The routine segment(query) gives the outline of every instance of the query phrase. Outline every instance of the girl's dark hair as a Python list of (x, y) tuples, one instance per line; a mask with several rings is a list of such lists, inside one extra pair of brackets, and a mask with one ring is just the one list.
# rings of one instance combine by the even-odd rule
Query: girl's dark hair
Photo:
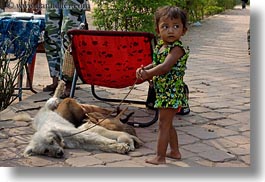
[(185, 29), (186, 28), (187, 30), (187, 16), (185, 12), (178, 7), (174, 6), (163, 6), (165, 7), (161, 7), (156, 10), (155, 15), (155, 24), (157, 28), (158, 26), (158, 24), (161, 18), (161, 17), (172, 18), (170, 19), (180, 18), (182, 23)]

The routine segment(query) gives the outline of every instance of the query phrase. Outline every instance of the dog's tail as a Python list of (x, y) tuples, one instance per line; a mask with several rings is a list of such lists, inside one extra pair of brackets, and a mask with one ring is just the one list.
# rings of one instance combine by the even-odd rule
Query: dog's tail
[(144, 144), (144, 142), (137, 137), (132, 135), (131, 136), (134, 141), (135, 148), (138, 148)]
[(58, 85), (59, 86), (57, 86), (53, 96), (55, 98), (59, 98), (62, 94), (64, 90), (65, 84), (65, 82), (61, 80), (61, 82), (60, 80)]
[(52, 110), (52, 111), (56, 109), (58, 107), (59, 103), (59, 98), (62, 94), (63, 93), (65, 84), (64, 81), (60, 81), (57, 87), (56, 88), (56, 89), (52, 98), (48, 99), (48, 100), (45, 104), (44, 108), (49, 109), (47, 110)]

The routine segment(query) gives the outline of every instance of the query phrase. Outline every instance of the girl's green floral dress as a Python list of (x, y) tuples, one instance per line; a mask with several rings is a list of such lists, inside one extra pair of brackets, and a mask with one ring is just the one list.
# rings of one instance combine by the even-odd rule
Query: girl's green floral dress
[(163, 41), (161, 39), (154, 50), (154, 57), (153, 62), (154, 66), (158, 65), (164, 62), (166, 57), (169, 53), (174, 47), (178, 46), (184, 49), (185, 53), (176, 63), (169, 72), (163, 75), (153, 77), (155, 92), (156, 90), (156, 95), (155, 108), (174, 108), (176, 109), (182, 107), (187, 107), (188, 105), (188, 99), (185, 93), (184, 92), (184, 88), (185, 82), (184, 84), (183, 78), (185, 74), (186, 67), (186, 63), (189, 56), (189, 50), (184, 48), (184, 47), (181, 41), (177, 41), (167, 46), (162, 52), (158, 52), (163, 45)]

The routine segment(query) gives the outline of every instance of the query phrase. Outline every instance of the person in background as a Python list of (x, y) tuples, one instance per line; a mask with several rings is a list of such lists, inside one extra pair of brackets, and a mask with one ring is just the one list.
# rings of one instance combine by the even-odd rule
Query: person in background
[(47, 60), (48, 62), (50, 75), (52, 79), (52, 84), (46, 86), (43, 89), (44, 92), (54, 91), (58, 84), (60, 78), (66, 82), (66, 87), (64, 92), (61, 98), (69, 97), (71, 88), (72, 81), (71, 78), (65, 78), (61, 76), (62, 71), (61, 69), (64, 58), (64, 54), (68, 47), (70, 43), (69, 36), (68, 38), (67, 32), (68, 30), (79, 27), (82, 22), (87, 26), (85, 11), (91, 8), (86, 0), (46, 0), (46, 6), (45, 23), (44, 44)]
[(245, 9), (246, 7), (247, 2), (248, 4), (248, 0), (242, 0), (242, 9)]
[(29, 11), (35, 14), (41, 14), (41, 0), (31, 0), (32, 8), (31, 6)]
[[(158, 9), (155, 14), (156, 31), (161, 40), (159, 41), (154, 50), (153, 63), (145, 67), (141, 67), (136, 70), (136, 76), (138, 79), (147, 80), (153, 79), (154, 86), (156, 94), (155, 108), (159, 108), (159, 127), (156, 156), (154, 158), (146, 160), (147, 163), (157, 165), (166, 163), (165, 157), (168, 157), (176, 159), (181, 159), (181, 154), (179, 150), (178, 139), (177, 133), (173, 125), (173, 118), (182, 106), (188, 105), (188, 100), (186, 95), (184, 92), (184, 84), (183, 78), (185, 74), (186, 64), (189, 54), (189, 50), (186, 50), (180, 40), (187, 30), (187, 18), (186, 13), (179, 8), (174, 6), (166, 6)], [(166, 154), (168, 145), (170, 146), (170, 152)]]

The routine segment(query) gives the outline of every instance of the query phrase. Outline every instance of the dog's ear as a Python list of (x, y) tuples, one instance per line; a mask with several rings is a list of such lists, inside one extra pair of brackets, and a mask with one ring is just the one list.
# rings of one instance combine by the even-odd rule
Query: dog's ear
[(27, 146), (23, 154), (25, 156), (23, 157), (28, 157), (34, 155), (33, 148), (31, 146)]

